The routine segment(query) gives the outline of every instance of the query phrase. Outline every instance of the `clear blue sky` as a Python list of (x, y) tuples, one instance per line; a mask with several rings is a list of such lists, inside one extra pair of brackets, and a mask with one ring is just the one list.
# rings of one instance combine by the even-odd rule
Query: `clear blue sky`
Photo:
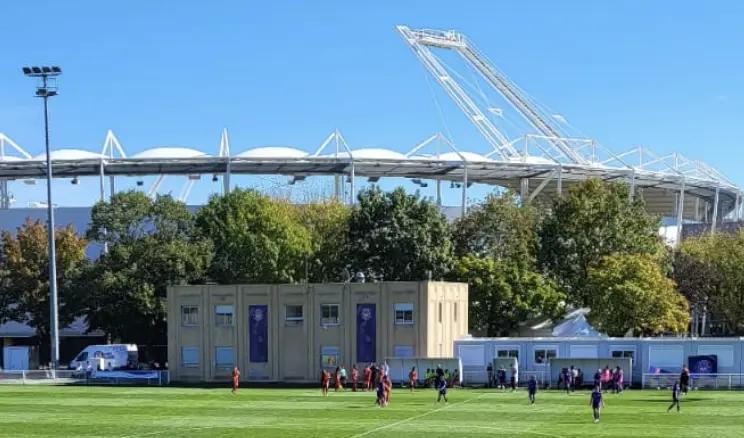
[[(443, 127), (422, 66), (394, 31), (395, 24), (434, 28), (457, 29), (465, 33), (522, 88), (618, 153), (641, 143), (663, 153), (675, 151), (707, 161), (742, 185), (744, 110), (744, 3), (737, 1), (696, 2), (670, 1), (426, 1), (343, 1), (263, 1), (167, 2), (148, 1), (6, 2), (0, 9), (3, 24), (0, 45), (0, 129), (34, 154), (42, 152), (41, 103), (32, 97), (34, 83), (20, 74), (22, 64), (59, 64), (64, 68), (59, 95), (52, 103), (53, 146), (99, 150), (107, 129), (113, 129), (129, 154), (154, 146), (182, 145), (217, 154), (220, 129), (229, 128), (233, 152), (268, 144), (292, 145), (312, 151), (335, 127), (342, 130), (352, 147), (383, 146), (404, 151)], [(464, 149), (485, 150), (484, 142), (437, 86), (436, 93), (455, 141)], [(90, 204), (98, 189), (94, 180), (76, 188), (60, 181), (57, 200), (62, 205)], [(17, 183), (12, 186), (19, 207), (44, 198), (43, 186), (30, 187)], [(217, 186), (203, 179), (189, 201), (200, 202)], [(164, 187), (177, 193), (184, 179), (172, 178)], [(445, 201), (456, 205), (459, 194), (447, 189)]]

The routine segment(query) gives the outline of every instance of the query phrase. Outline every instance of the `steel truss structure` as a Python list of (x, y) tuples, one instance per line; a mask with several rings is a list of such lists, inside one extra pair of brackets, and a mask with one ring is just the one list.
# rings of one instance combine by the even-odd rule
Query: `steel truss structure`
[[(590, 178), (625, 181), (632, 187), (631, 196), (641, 193), (650, 212), (667, 217), (675, 217), (678, 224), (686, 220), (711, 223), (713, 228), (726, 215), (740, 220), (742, 211), (742, 189), (711, 166), (678, 154), (658, 155), (643, 146), (617, 155), (593, 139), (568, 136), (560, 124), (504, 75), (462, 34), (454, 31), (418, 30), (398, 25), (397, 30), (421, 62), (486, 140), (492, 151), (482, 154), (462, 150), (441, 133), (434, 134), (404, 153), (378, 148), (353, 149), (338, 129), (333, 131), (313, 153), (286, 147), (259, 147), (231, 155), (227, 130), (221, 133), (218, 152), (214, 155), (187, 148), (156, 148), (128, 156), (112, 131), (107, 133), (100, 153), (77, 150), (59, 150), (52, 153), (55, 178), (99, 177), (102, 199), (107, 177), (113, 193), (115, 177), (154, 175), (158, 177), (147, 193), (154, 194), (166, 175), (185, 175), (191, 177), (180, 198), (185, 199), (200, 175), (222, 175), (223, 191), (229, 191), (231, 175), (288, 175), (297, 180), (316, 175), (346, 175), (355, 194), (355, 180), (361, 176), (375, 182), (381, 178), (408, 178), (420, 184), (425, 180), (436, 181), (437, 200), (441, 202), (441, 181), (447, 181), (462, 190), (462, 210), (467, 209), (467, 189), (473, 183), (507, 187), (520, 192), (524, 200), (548, 199), (562, 195), (568, 185)], [(470, 66), (535, 130), (509, 140), (478, 103), (447, 69), (433, 52), (439, 49), (454, 51)], [(45, 178), (44, 156), (33, 157), (5, 134), (0, 133), (0, 208), (10, 208), (9, 181)]]

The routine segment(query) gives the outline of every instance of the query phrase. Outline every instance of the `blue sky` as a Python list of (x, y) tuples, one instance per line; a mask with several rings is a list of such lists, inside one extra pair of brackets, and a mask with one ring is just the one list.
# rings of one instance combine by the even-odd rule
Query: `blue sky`
[[(461, 148), (485, 151), (485, 143), (433, 81), (394, 30), (395, 24), (461, 30), (524, 90), (618, 153), (641, 143), (662, 153), (676, 151), (710, 163), (744, 186), (740, 169), (744, 161), (740, 145), (744, 130), (744, 7), (741, 2), (625, 1), (428, 1), (341, 1), (99, 2), (6, 2), (0, 8), (3, 24), (0, 41), (0, 129), (33, 154), (42, 152), (41, 107), (32, 95), (34, 83), (20, 73), (22, 64), (59, 64), (64, 68), (59, 95), (52, 103), (52, 146), (99, 150), (107, 129), (113, 129), (129, 154), (154, 146), (182, 145), (217, 154), (221, 128), (229, 128), (233, 152), (260, 145), (290, 145), (313, 151), (333, 129), (340, 128), (352, 147), (384, 146), (405, 152), (428, 135), (446, 128)], [(56, 183), (57, 203), (64, 205), (89, 205), (98, 190), (94, 180), (73, 188), (66, 180)], [(44, 199), (43, 188), (12, 184), (18, 207)], [(220, 187), (205, 178), (193, 190), (190, 203), (201, 202)], [(162, 187), (177, 194), (185, 179), (171, 178)], [(460, 193), (446, 189), (445, 203), (457, 204)], [(242, 178), (240, 184), (261, 184), (256, 179)], [(474, 198), (486, 189), (473, 190)], [(430, 185), (424, 195), (434, 195)]]

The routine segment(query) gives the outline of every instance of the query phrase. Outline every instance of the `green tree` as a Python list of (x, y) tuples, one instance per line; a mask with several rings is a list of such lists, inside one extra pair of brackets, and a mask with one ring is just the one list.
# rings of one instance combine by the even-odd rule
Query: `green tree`
[(347, 262), (346, 257), (347, 240), (349, 236), (349, 221), (350, 209), (337, 202), (327, 202), (309, 204), (297, 207), (299, 220), (309, 233), (311, 241), (311, 251), (307, 258), (306, 264), (307, 278), (308, 282), (331, 282), (344, 280), (344, 270)]
[(307, 229), (299, 222), (296, 210), (287, 201), (272, 200), (252, 190), (237, 189), (223, 196), (212, 196), (206, 206), (199, 210), (196, 221), (201, 234), (214, 243), (214, 256), (209, 272), (210, 277), (221, 283), (277, 283), (298, 281), (304, 278), (306, 262), (311, 253), (311, 239)]
[(379, 187), (375, 186), (361, 192), (358, 197), (359, 204), (353, 209), (349, 221), (349, 235), (347, 253), (351, 271), (364, 273), (367, 277), (378, 278), (391, 281), (404, 280), (422, 280), (430, 278), (441, 279), (450, 270), (452, 262), (452, 249), (449, 226), (446, 220), (434, 204), (421, 198), (418, 194), (408, 195), (403, 188), (398, 188), (391, 192), (383, 192)]
[(100, 256), (83, 274), (76, 288), (76, 299), (85, 310), (91, 329), (100, 329), (123, 341), (152, 344), (166, 341), (166, 294), (168, 285), (203, 282), (211, 259), (212, 243), (207, 239), (197, 236), (194, 217), (183, 204), (167, 196), (159, 196), (154, 201), (138, 191), (114, 194), (110, 202), (98, 202), (93, 208), (88, 236), (99, 244), (107, 246), (108, 251)]
[(452, 239), (456, 256), (461, 257), (468, 255), (479, 257), (491, 257), (498, 260), (510, 260), (516, 263), (523, 263), (531, 268), (534, 264), (538, 242), (537, 236), (538, 222), (538, 213), (531, 205), (521, 205), (518, 196), (511, 192), (505, 192), (500, 194), (490, 194), (480, 203), (472, 207), (466, 215), (456, 220), (453, 226)]
[(690, 301), (693, 306), (697, 305), (699, 310), (708, 310), (714, 315), (724, 321), (728, 332), (735, 335), (744, 335), (744, 269), (744, 230), (733, 234), (721, 233), (691, 238), (684, 241), (676, 254), (674, 276), (680, 286), (680, 290)]
[(466, 256), (458, 259), (452, 277), (469, 283), (469, 319), (471, 331), (488, 336), (508, 336), (513, 334), (519, 323), (535, 317), (558, 318), (563, 312), (565, 296), (552, 281), (533, 271), (522, 269), (516, 264), (487, 257)]
[(541, 267), (567, 292), (569, 301), (574, 305), (585, 306), (590, 300), (590, 292), (587, 286), (589, 270), (600, 262), (605, 256), (617, 253), (629, 254), (638, 253), (655, 255), (660, 263), (667, 254), (658, 233), (659, 221), (646, 212), (640, 195), (631, 202), (627, 185), (591, 179), (572, 187), (566, 197), (556, 200), (551, 210), (544, 220), (540, 232), (540, 244), (539, 259)]
[[(49, 345), (50, 329), (49, 282), (48, 235), (46, 226), (39, 221), (27, 220), (14, 234), (4, 230), (0, 236), (0, 272), (3, 272), (1, 299), (3, 305), (0, 309), (0, 321), (16, 321), (27, 324), (35, 329), (43, 346)], [(60, 327), (66, 327), (79, 313), (79, 309), (74, 306), (69, 298), (69, 292), (72, 284), (78, 277), (86, 261), (85, 251), (87, 244), (85, 239), (77, 235), (72, 227), (56, 229), (55, 236), (58, 295), (58, 318)]]
[(589, 268), (587, 278), (591, 311), (588, 320), (598, 330), (612, 336), (624, 336), (629, 332), (637, 336), (650, 336), (665, 333), (683, 334), (687, 329), (689, 321), (688, 301), (676, 290), (676, 284), (666, 276), (653, 256), (646, 254), (614, 254), (603, 258), (596, 266)]

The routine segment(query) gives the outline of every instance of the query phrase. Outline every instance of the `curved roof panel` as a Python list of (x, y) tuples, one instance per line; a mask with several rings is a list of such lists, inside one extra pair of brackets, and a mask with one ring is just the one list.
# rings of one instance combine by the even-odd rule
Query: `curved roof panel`
[(296, 148), (280, 146), (267, 146), (265, 147), (259, 147), (250, 149), (233, 156), (244, 158), (265, 158), (269, 159), (274, 158), (303, 158), (309, 155), (307, 152)]
[(24, 161), (28, 160), (25, 158), (15, 156), (6, 155), (1, 157), (0, 158), (0, 162), (12, 162)]
[[(51, 156), (52, 160), (81, 160), (100, 159), (104, 157), (101, 154), (79, 149), (60, 149), (51, 151)], [(37, 161), (46, 161), (46, 153), (33, 156), (32, 160)]]
[(413, 159), (428, 160), (463, 162), (463, 156), (466, 162), (492, 162), (495, 161), (477, 153), (463, 151), (459, 153), (453, 151), (440, 154), (438, 157), (435, 155), (418, 155), (409, 158)]
[[(383, 148), (359, 148), (351, 151), (351, 155), (354, 159), (361, 160), (406, 160), (407, 158), (405, 155), (399, 152)], [(336, 154), (323, 155), (323, 157), (330, 158), (349, 159), (349, 154), (347, 151), (343, 151)]]
[(155, 147), (132, 155), (131, 158), (138, 159), (154, 159), (187, 158), (205, 157), (209, 155), (196, 149), (181, 147)]

